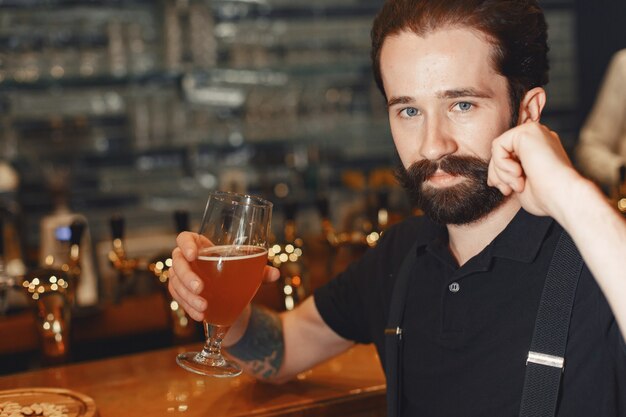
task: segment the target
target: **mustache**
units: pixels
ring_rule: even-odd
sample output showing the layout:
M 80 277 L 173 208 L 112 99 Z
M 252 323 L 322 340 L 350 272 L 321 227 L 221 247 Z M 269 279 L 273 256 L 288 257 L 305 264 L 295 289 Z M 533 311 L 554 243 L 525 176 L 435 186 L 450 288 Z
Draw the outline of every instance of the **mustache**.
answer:
M 413 163 L 408 169 L 400 163 L 396 171 L 396 178 L 407 192 L 414 205 L 419 208 L 431 219 L 437 223 L 444 224 L 469 224 L 483 217 L 500 205 L 505 199 L 498 189 L 487 185 L 488 169 L 488 162 L 475 156 L 463 156 L 449 155 L 437 161 L 425 160 Z M 461 175 L 467 180 L 453 186 L 444 188 L 424 187 L 424 182 L 430 178 L 438 169 L 451 175 Z
M 422 183 L 429 179 L 438 169 L 451 175 L 463 176 L 473 178 L 487 178 L 488 168 L 488 162 L 477 157 L 471 156 L 460 156 L 450 155 L 438 161 L 422 160 L 414 163 L 405 171 L 415 183 Z

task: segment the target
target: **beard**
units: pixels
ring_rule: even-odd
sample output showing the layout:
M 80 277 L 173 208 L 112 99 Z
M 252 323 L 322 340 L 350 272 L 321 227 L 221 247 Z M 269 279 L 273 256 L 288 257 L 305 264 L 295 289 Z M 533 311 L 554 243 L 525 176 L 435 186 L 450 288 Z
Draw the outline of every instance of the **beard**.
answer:
M 498 207 L 505 201 L 505 196 L 496 188 L 487 186 L 488 163 L 480 158 L 469 156 L 458 156 L 450 155 L 438 161 L 423 160 L 413 163 L 407 170 L 401 163 L 396 172 L 396 176 L 399 182 L 408 193 L 413 203 L 435 222 L 442 224 L 462 225 L 469 224 L 481 219 Z M 439 169 L 449 174 L 466 177 L 464 181 L 453 186 L 442 188 L 437 188 L 423 184 Z

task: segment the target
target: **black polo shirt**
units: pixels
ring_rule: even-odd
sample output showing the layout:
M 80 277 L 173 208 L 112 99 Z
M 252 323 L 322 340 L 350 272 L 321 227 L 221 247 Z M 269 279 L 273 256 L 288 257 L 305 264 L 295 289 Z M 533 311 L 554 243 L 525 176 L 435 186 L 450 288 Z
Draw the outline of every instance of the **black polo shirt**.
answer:
M 403 329 L 404 341 L 402 399 L 406 416 L 485 417 L 517 416 L 519 409 L 527 356 L 533 331 L 535 319 L 548 267 L 562 228 L 550 218 L 532 216 L 521 209 L 510 224 L 480 253 L 460 267 L 449 252 L 447 230 L 424 217 L 408 219 L 386 232 L 378 245 L 336 278 L 315 292 L 315 303 L 324 321 L 338 334 L 357 343 L 375 343 L 380 357 L 384 358 L 384 333 L 393 287 L 400 264 L 414 241 L 418 241 L 415 274 L 409 286 Z M 573 310 L 558 409 L 560 417 L 626 416 L 626 349 L 611 311 L 597 284 L 585 265 L 580 279 Z

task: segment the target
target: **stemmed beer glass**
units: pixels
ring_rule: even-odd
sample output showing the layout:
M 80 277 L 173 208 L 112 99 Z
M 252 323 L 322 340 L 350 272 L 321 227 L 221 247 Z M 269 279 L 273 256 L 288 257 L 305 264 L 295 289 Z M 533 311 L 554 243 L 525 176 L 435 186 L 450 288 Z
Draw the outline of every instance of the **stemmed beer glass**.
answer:
M 208 306 L 204 315 L 204 325 L 206 342 L 202 351 L 180 353 L 176 359 L 177 363 L 186 370 L 203 375 L 223 377 L 236 376 L 242 372 L 237 364 L 228 361 L 221 355 L 221 343 L 229 328 L 251 300 L 261 284 L 264 268 L 267 262 L 267 249 L 272 208 L 272 203 L 257 197 L 227 192 L 210 192 L 199 232 L 201 240 L 197 259 L 191 263 L 191 267 L 204 284 L 201 296 L 207 300 Z

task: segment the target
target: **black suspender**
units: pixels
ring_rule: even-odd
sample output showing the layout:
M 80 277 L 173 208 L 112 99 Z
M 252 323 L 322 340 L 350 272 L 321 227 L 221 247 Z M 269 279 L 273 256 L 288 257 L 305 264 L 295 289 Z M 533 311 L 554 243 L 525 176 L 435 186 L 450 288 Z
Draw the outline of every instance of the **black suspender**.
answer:
M 520 412 L 520 417 L 543 417 L 554 416 L 564 363 L 564 359 L 572 307 L 583 262 L 571 238 L 563 231 L 560 237 L 549 268 L 541 299 L 528 358 Z M 385 331 L 385 369 L 387 385 L 387 417 L 398 417 L 402 415 L 401 403 L 402 389 L 402 325 L 409 282 L 413 273 L 416 256 L 416 243 L 409 251 L 402 264 L 393 290 L 388 321 Z
M 547 417 L 555 415 L 560 383 L 564 367 L 564 361 L 571 314 L 579 278 L 582 269 L 583 261 L 569 235 L 563 231 L 560 237 L 549 268 L 539 307 L 528 358 L 520 411 L 520 417 Z
M 394 286 L 389 313 L 388 323 L 385 329 L 385 368 L 387 388 L 387 417 L 395 417 L 401 415 L 402 377 L 402 366 L 401 362 L 402 356 L 402 325 L 406 302 L 406 298 L 408 290 L 408 285 L 414 269 L 416 257 L 417 242 L 411 248 L 405 257 L 401 266 Z

